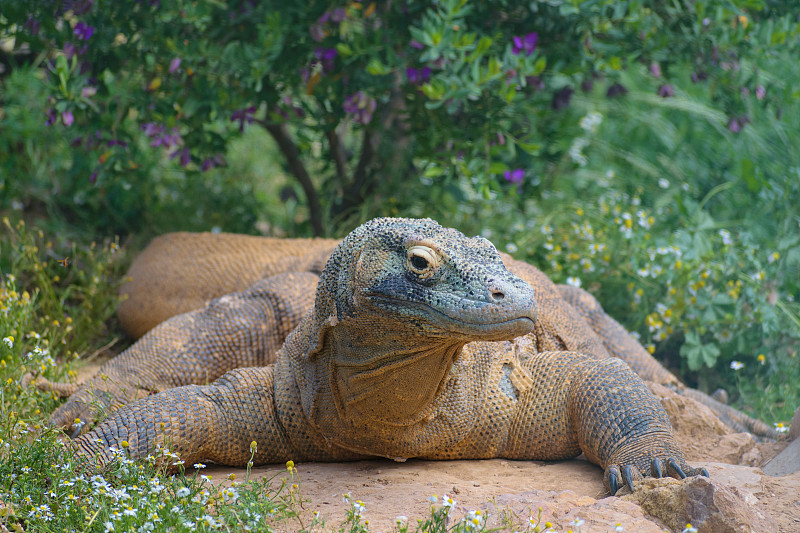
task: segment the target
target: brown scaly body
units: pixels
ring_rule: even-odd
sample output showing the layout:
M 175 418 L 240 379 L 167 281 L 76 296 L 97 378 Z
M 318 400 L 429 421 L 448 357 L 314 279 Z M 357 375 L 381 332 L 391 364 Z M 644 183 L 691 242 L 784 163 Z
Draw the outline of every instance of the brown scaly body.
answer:
M 705 472 L 687 467 L 673 438 L 667 415 L 637 375 L 619 360 L 607 357 L 607 340 L 597 336 L 578 310 L 565 302 L 559 289 L 534 267 L 506 258 L 507 271 L 495 249 L 482 238 L 470 239 L 429 221 L 378 219 L 356 229 L 335 251 L 322 274 L 312 310 L 301 320 L 278 352 L 275 366 L 234 370 L 213 383 L 171 389 L 119 408 L 110 418 L 75 442 L 85 453 L 110 456 L 107 446 L 128 440 L 132 456 L 143 457 L 158 443 L 170 442 L 186 461 L 205 459 L 242 465 L 250 458 L 249 441 L 258 441 L 257 463 L 297 460 L 342 460 L 378 455 L 400 460 L 410 457 L 449 458 L 505 457 L 520 459 L 557 459 L 575 456 L 581 452 L 606 470 L 606 481 L 612 492 L 639 475 L 681 475 Z M 221 309 L 217 300 L 187 323 L 180 315 L 159 327 L 179 332 L 171 358 L 221 368 L 226 360 L 211 333 L 241 319 L 238 303 Z M 253 322 L 271 339 L 274 316 L 285 317 L 280 298 L 301 301 L 313 279 L 309 273 L 293 278 L 271 277 L 267 283 L 280 293 Z M 272 348 L 263 349 L 262 341 L 237 343 L 238 364 L 263 364 L 272 358 Z M 164 338 L 156 329 L 131 348 L 135 369 L 149 365 L 140 346 Z M 73 414 L 86 412 L 85 400 L 70 401 L 52 421 L 69 425 Z M 323 243 L 309 241 L 307 265 L 318 265 Z M 102 377 L 86 388 L 109 390 Z M 272 259 L 278 264 L 298 263 L 295 257 Z M 245 293 L 226 297 L 232 303 L 247 299 Z M 148 384 L 144 390 L 161 390 Z

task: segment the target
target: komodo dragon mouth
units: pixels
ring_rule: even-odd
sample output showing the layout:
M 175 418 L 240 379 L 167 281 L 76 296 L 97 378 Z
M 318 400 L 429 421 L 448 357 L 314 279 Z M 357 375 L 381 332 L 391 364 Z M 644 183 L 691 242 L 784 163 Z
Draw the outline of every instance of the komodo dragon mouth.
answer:
M 425 324 L 450 335 L 457 334 L 472 340 L 484 340 L 488 341 L 509 340 L 533 332 L 536 317 L 536 309 L 532 298 L 520 305 L 508 305 L 469 301 L 472 306 L 485 303 L 470 312 L 470 320 L 453 312 L 448 313 L 424 302 L 407 300 L 369 292 L 363 296 L 377 307 L 395 313 L 402 309 L 408 310 L 409 320 L 419 321 L 425 318 Z

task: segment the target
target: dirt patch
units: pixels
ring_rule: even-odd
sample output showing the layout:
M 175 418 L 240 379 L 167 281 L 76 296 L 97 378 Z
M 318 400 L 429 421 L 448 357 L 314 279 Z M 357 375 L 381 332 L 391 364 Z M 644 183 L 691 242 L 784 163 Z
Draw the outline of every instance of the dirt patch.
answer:
M 558 531 L 566 530 L 575 519 L 585 520 L 583 531 L 599 532 L 612 531 L 619 522 L 625 531 L 652 532 L 669 530 L 665 523 L 643 513 L 640 507 L 622 498 L 608 497 L 602 484 L 602 470 L 581 457 L 573 460 L 557 462 L 515 461 L 500 459 L 468 461 L 432 461 L 410 460 L 402 464 L 382 459 L 346 463 L 298 463 L 295 481 L 305 502 L 303 509 L 308 524 L 314 511 L 319 511 L 329 525 L 335 527 L 343 521 L 349 505 L 342 500 L 345 492 L 364 503 L 371 531 L 392 531 L 397 516 L 407 516 L 413 524 L 417 518 L 427 518 L 430 507 L 428 497 L 450 495 L 457 503 L 451 515 L 457 520 L 472 510 L 489 510 L 489 524 L 497 525 L 513 516 L 520 531 L 526 527 L 530 516 L 536 517 L 540 506 L 543 510 L 543 520 L 552 522 Z M 677 438 L 691 466 L 706 466 L 714 480 L 739 489 L 768 514 L 769 528 L 782 532 L 800 531 L 800 472 L 780 477 L 765 476 L 760 468 L 787 446 L 789 441 L 759 443 L 748 433 L 734 433 L 720 422 L 705 406 L 657 386 L 654 391 L 670 415 Z M 235 473 L 237 482 L 246 479 L 246 469 L 210 465 L 203 473 L 210 474 L 215 483 L 231 483 L 225 480 L 230 473 Z M 287 476 L 284 464 L 253 468 L 251 479 Z M 79 378 L 84 379 L 97 372 L 98 364 L 90 364 L 80 370 Z

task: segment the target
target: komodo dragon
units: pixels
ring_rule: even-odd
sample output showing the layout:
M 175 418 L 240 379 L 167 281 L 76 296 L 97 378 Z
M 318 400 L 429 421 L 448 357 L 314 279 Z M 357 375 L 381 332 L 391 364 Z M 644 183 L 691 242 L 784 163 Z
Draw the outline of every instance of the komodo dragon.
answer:
M 369 457 L 449 459 L 465 458 L 566 459 L 582 453 L 605 470 L 604 481 L 611 494 L 643 475 L 708 475 L 705 469 L 688 467 L 675 441 L 665 410 L 630 367 L 610 354 L 627 357 L 636 370 L 665 383 L 675 381 L 584 291 L 556 287 L 544 274 L 528 264 L 502 256 L 483 237 L 467 238 L 430 220 L 377 219 L 358 227 L 335 248 L 318 278 L 314 273 L 329 254 L 332 241 L 303 241 L 308 253 L 290 252 L 268 260 L 271 275 L 246 290 L 211 300 L 205 307 L 166 320 L 105 367 L 50 417 L 53 424 L 70 425 L 75 417 L 88 418 L 92 398 L 115 410 L 106 420 L 74 441 L 80 452 L 108 462 L 123 440 L 131 457 L 143 457 L 165 441 L 187 461 L 209 460 L 228 465 L 244 465 L 250 458 L 250 441 L 258 441 L 254 464 L 294 461 L 343 461 Z M 201 276 L 204 280 L 235 275 L 235 269 Z M 195 264 L 178 270 L 190 276 Z M 123 406 L 132 396 L 142 398 Z M 219 267 L 225 257 L 211 262 Z

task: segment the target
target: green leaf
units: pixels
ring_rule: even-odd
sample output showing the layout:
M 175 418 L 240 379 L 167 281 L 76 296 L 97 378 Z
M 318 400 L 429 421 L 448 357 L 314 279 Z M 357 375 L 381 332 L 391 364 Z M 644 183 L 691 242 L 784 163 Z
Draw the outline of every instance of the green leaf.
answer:
M 761 185 L 755 174 L 755 166 L 750 159 L 742 159 L 740 163 L 741 167 L 741 174 L 748 188 L 752 192 L 759 192 Z
M 373 75 L 383 75 L 387 74 L 391 71 L 376 58 L 372 58 L 369 62 L 366 68 L 366 73 Z
M 353 55 L 353 50 L 348 44 L 340 42 L 336 44 L 336 50 L 341 56 L 348 57 Z

